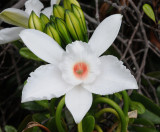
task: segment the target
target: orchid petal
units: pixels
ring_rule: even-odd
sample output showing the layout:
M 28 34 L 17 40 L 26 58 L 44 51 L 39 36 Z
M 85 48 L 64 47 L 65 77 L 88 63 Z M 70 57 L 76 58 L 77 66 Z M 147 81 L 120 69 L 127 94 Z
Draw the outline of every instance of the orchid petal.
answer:
M 21 10 L 13 8 L 10 8 L 6 9 L 0 13 L 0 20 L 1 18 L 4 22 L 14 25 L 26 28 L 28 27 L 28 23 L 29 15 L 25 12 Z
M 42 13 L 46 15 L 49 19 L 51 14 L 52 16 L 53 7 L 48 7 L 46 8 L 43 10 L 42 9 Z
M 23 29 L 24 31 L 24 28 L 18 27 L 11 27 L 13 28 L 9 28 L 1 29 L 0 32 L 0 44 L 4 44 L 7 43 L 20 39 L 19 34 Z
M 62 55 L 64 51 L 55 40 L 54 40 L 50 37 L 44 33 L 34 29 L 25 29 L 27 30 L 23 30 L 20 34 L 20 36 L 23 41 L 28 48 L 36 55 L 43 60 L 47 61 L 46 62 L 54 64 L 61 60 Z
M 71 90 L 67 93 L 66 94 L 65 99 L 65 103 L 67 107 L 73 116 L 74 119 L 76 123 L 79 123 L 83 118 L 86 114 L 90 108 L 92 104 L 92 94 L 83 88 L 79 86 L 77 86 Z
M 44 7 L 42 3 L 38 0 L 27 0 L 29 1 L 25 2 L 25 9 L 26 7 L 25 11 L 29 16 L 33 10 L 36 14 L 37 15 L 39 16 L 41 11 Z
M 116 57 L 109 55 L 108 56 L 104 56 L 100 57 L 101 63 L 101 73 L 92 84 L 87 85 L 83 86 L 89 91 L 93 93 L 102 95 L 111 94 L 128 89 L 138 89 L 137 83 L 135 79 L 128 69 L 126 69 L 126 68 L 121 61 L 119 61 Z
M 108 17 L 100 23 L 101 24 L 97 27 L 88 43 L 93 51 L 94 51 L 97 56 L 99 56 L 107 50 L 113 42 L 117 36 L 118 33 L 121 25 L 122 19 L 122 15 L 118 14 L 114 15 L 112 15 Z
M 58 68 L 51 64 L 47 64 L 47 65 L 40 66 L 40 67 L 35 70 L 35 71 L 31 73 L 29 79 L 28 77 L 27 82 L 23 89 L 22 94 L 22 102 L 25 102 L 37 100 L 46 100 L 44 99 L 50 100 L 50 99 L 55 97 L 59 97 L 63 95 L 69 90 L 73 87 L 69 85 L 62 80 L 61 75 L 61 74 Z

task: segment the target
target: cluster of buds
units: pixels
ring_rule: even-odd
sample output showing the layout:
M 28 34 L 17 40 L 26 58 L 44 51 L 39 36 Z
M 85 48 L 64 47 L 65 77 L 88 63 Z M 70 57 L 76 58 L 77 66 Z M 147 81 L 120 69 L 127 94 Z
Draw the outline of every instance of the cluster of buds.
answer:
M 37 16 L 33 10 L 28 21 L 28 26 L 29 28 L 39 30 L 47 34 L 60 44 L 64 49 L 66 45 L 73 42 L 73 41 L 78 40 L 85 42 L 88 42 L 88 36 L 86 24 L 83 12 L 79 4 L 76 0 L 64 0 L 63 3 L 64 7 L 63 7 L 59 5 L 54 5 L 53 8 L 53 15 L 50 16 L 50 19 L 45 15 L 42 13 L 41 12 L 40 17 Z

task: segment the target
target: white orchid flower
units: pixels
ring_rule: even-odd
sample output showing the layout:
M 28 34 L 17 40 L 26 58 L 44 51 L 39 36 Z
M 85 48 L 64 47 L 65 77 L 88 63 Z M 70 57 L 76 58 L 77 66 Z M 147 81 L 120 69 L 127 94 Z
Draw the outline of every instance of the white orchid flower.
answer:
M 46 8 L 43 11 L 44 5 L 38 0 L 29 0 L 25 2 L 25 11 L 18 9 L 14 8 L 10 8 L 6 9 L 0 13 L 0 19 L 7 23 L 17 26 L 19 27 L 16 27 L 7 28 L 0 30 L 0 44 L 4 44 L 10 42 L 20 39 L 19 37 L 19 33 L 23 30 L 28 27 L 28 20 L 30 15 L 32 11 L 32 10 L 39 16 L 41 12 L 45 14 L 45 15 L 49 17 L 52 13 L 52 8 L 53 4 L 59 3 L 61 1 L 57 0 L 51 0 L 51 6 Z
M 20 37 L 29 49 L 39 57 L 49 63 L 51 63 L 41 66 L 31 73 L 29 79 L 28 77 L 27 83 L 24 87 L 22 93 L 22 102 L 32 101 L 37 100 L 48 100 L 65 95 L 65 103 L 67 107 L 73 116 L 76 123 L 79 123 L 83 118 L 90 108 L 92 104 L 92 93 L 102 95 L 112 94 L 126 89 L 137 89 L 138 87 L 135 79 L 128 69 L 124 66 L 122 62 L 115 57 L 110 55 L 104 56 L 99 56 L 107 50 L 115 39 L 119 31 L 122 19 L 122 16 L 118 14 L 109 17 L 104 20 L 97 28 L 88 43 L 77 41 L 67 45 L 65 51 L 61 48 L 57 42 L 47 35 L 37 30 L 32 29 L 28 29 L 24 30 L 20 33 Z

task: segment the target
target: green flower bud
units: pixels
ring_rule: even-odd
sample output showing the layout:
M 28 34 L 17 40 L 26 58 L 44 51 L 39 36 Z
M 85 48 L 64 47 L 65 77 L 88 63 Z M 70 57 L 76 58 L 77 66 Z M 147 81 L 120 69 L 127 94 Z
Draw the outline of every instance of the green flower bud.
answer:
M 77 0 L 64 0 L 63 3 L 65 9 L 67 9 L 71 10 L 71 4 L 74 4 L 78 6 L 79 8 L 80 6 Z
M 44 25 L 46 25 L 50 20 L 49 19 L 45 14 L 41 13 L 40 16 L 40 18 Z
M 65 21 L 68 29 L 74 40 L 79 40 L 84 41 L 83 31 L 80 24 L 79 20 L 77 18 L 71 11 L 67 10 L 66 9 L 65 16 Z
M 28 21 L 28 27 L 32 29 L 36 29 L 42 31 L 43 31 L 44 25 L 41 20 L 35 13 L 36 12 L 32 11 Z
M 52 15 L 50 17 L 50 21 L 54 23 L 55 23 L 55 21 L 56 17 Z
M 59 45 L 62 45 L 61 39 L 59 35 L 53 22 L 46 24 L 44 31 L 44 32 L 54 39 Z
M 61 37 L 65 44 L 73 43 L 72 42 L 72 40 L 70 35 L 66 27 L 66 26 L 65 22 L 61 19 L 59 18 L 57 18 L 55 19 L 56 23 L 56 28 Z
M 83 12 L 81 8 L 73 4 L 71 5 L 72 7 L 72 11 L 79 21 L 81 26 L 84 33 L 85 39 L 87 43 L 88 41 L 88 36 L 86 23 L 85 18 Z
M 56 17 L 64 19 L 64 15 L 65 11 L 63 7 L 60 6 L 55 4 L 53 7 L 53 15 Z
M 2 20 L 7 23 L 18 26 L 26 28 L 28 28 L 28 18 L 29 18 L 26 12 L 20 11 L 18 10 L 20 9 L 13 8 L 9 8 L 7 9 L 6 9 L 1 12 L 0 13 L 0 20 Z

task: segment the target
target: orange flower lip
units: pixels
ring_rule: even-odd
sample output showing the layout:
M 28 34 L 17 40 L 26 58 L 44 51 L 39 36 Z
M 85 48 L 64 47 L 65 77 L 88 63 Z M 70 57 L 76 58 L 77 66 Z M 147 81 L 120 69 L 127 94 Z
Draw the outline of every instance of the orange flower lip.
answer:
M 86 77 L 88 73 L 88 69 L 87 65 L 83 62 L 79 62 L 75 64 L 73 68 L 73 72 L 76 77 L 80 79 L 84 79 Z

